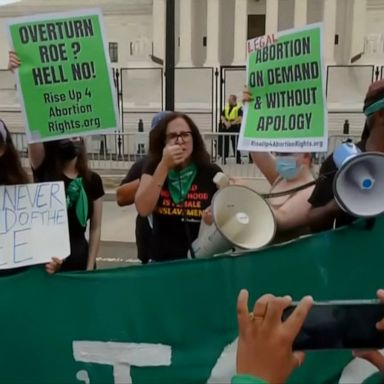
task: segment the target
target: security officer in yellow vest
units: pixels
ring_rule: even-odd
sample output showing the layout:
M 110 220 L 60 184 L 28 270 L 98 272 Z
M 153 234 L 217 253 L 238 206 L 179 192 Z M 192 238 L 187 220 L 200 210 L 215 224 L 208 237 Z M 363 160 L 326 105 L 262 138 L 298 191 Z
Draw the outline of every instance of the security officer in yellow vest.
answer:
M 238 139 L 238 135 L 240 131 L 241 123 L 243 112 L 241 105 L 237 103 L 237 99 L 236 95 L 230 95 L 227 103 L 221 115 L 221 123 L 219 131 L 222 132 L 231 133 L 230 138 L 232 144 L 233 154 L 237 153 L 236 154 L 236 163 L 239 164 L 241 163 L 241 155 L 239 151 L 236 151 Z M 226 159 L 229 153 L 229 136 L 224 136 L 224 138 L 221 138 L 221 146 L 219 140 L 219 155 L 221 155 L 224 164 L 226 163 Z

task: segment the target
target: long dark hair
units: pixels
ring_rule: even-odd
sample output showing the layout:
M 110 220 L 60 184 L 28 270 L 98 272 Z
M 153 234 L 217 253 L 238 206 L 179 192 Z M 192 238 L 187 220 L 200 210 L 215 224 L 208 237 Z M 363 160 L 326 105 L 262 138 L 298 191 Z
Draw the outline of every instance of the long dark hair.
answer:
M 210 156 L 206 149 L 205 144 L 198 128 L 191 118 L 186 114 L 178 112 L 171 113 L 162 120 L 158 126 L 151 131 L 149 143 L 149 161 L 151 165 L 156 166 L 158 165 L 162 158 L 164 148 L 166 144 L 166 133 L 168 125 L 170 122 L 178 118 L 182 118 L 188 125 L 192 133 L 193 143 L 193 150 L 191 156 L 191 161 L 199 167 L 206 165 L 210 163 Z
M 12 140 L 11 135 L 4 122 L 0 118 L 0 150 L 4 150 L 4 154 L 0 158 L 0 185 L 6 185 L 25 184 L 29 182 L 29 179 L 27 174 L 23 168 L 21 162 L 19 155 L 14 145 Z
M 62 159 L 58 155 L 59 151 L 59 147 L 61 140 L 52 141 L 43 143 L 45 152 L 44 164 L 46 172 L 45 177 L 46 181 L 53 181 L 62 180 L 63 169 L 66 161 Z M 91 173 L 89 168 L 85 143 L 83 138 L 81 138 L 81 149 L 79 155 L 77 156 L 76 167 L 80 177 L 83 177 L 85 181 L 89 181 L 91 177 Z

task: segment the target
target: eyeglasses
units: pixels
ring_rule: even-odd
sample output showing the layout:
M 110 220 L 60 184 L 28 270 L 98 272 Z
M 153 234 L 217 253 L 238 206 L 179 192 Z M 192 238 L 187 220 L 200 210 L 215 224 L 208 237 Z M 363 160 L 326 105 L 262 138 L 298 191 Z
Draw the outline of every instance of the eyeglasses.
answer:
M 179 137 L 183 143 L 189 142 L 192 137 L 192 132 L 190 131 L 183 131 L 185 132 L 175 133 L 170 133 L 166 135 L 166 142 L 168 143 L 172 142 L 176 143 L 178 141 Z

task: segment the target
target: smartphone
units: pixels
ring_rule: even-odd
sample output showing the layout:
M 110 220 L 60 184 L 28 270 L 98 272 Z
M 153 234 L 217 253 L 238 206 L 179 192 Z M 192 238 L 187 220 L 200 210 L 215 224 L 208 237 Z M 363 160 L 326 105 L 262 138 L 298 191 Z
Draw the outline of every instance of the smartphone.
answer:
M 295 340 L 293 346 L 294 350 L 346 349 L 379 349 L 384 348 L 384 332 L 381 332 L 376 329 L 376 323 L 384 318 L 384 305 L 376 300 L 362 300 L 357 301 L 341 301 L 315 302 L 309 313 L 299 334 Z M 291 314 L 296 307 L 298 303 L 294 303 L 283 312 L 283 321 Z

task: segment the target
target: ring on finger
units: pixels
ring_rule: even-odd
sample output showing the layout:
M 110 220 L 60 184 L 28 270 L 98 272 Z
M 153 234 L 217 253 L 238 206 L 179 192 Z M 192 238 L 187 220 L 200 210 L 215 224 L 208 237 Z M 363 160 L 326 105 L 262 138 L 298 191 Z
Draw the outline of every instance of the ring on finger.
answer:
M 251 320 L 252 321 L 259 320 L 263 320 L 264 318 L 264 316 L 262 315 L 255 314 L 254 312 L 250 312 L 249 315 L 249 316 Z

